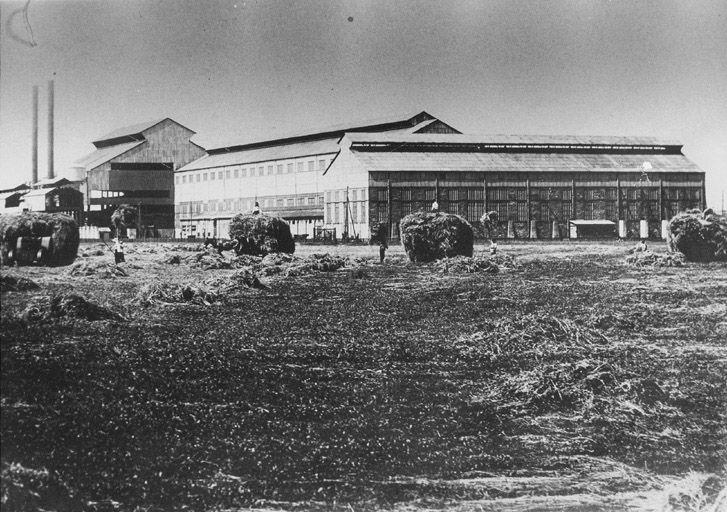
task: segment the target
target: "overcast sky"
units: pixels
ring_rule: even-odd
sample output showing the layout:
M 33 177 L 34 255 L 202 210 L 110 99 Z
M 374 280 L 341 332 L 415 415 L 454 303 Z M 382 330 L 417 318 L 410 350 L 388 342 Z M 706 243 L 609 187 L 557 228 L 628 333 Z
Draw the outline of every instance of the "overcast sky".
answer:
M 329 125 L 426 110 L 466 133 L 644 135 L 673 137 L 683 142 L 685 154 L 707 172 L 708 201 L 719 208 L 722 190 L 727 190 L 727 1 L 412 1 L 157 1 L 30 1 L 25 25 L 24 2 L 0 2 L 0 187 L 12 186 L 31 177 L 32 84 L 41 85 L 39 176 L 46 175 L 47 80 L 55 79 L 55 166 L 57 175 L 93 149 L 91 141 L 116 127 L 168 116 L 198 132 L 194 139 L 205 147 L 258 140 L 286 133 L 310 131 Z

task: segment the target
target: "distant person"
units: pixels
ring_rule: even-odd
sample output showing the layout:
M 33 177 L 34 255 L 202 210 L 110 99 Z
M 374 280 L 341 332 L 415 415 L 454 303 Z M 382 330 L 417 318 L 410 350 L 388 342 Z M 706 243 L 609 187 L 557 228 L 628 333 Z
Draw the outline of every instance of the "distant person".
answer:
M 490 255 L 496 255 L 497 251 L 497 244 L 495 240 L 493 240 L 495 239 L 491 240 L 490 248 L 489 249 Z
M 388 244 L 385 236 L 380 238 L 379 243 L 380 264 L 383 264 L 385 257 L 386 250 L 388 249 Z
M 646 243 L 644 239 L 641 239 L 637 247 L 637 251 L 640 252 L 645 252 L 647 251 L 647 247 Z
M 431 207 L 431 211 L 434 212 L 438 212 L 439 210 L 439 205 L 436 199 L 435 199 L 432 204 Z
M 125 261 L 123 242 L 121 240 L 118 236 L 114 240 L 114 251 L 115 263 L 118 264 Z
M 256 200 L 252 213 L 253 215 L 257 215 L 261 213 L 260 207 L 258 202 Z

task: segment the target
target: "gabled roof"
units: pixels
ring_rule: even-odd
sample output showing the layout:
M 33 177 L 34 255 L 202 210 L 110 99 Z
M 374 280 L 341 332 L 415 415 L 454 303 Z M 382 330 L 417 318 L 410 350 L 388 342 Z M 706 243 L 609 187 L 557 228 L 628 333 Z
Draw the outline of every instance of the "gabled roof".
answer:
M 338 138 L 327 139 L 287 144 L 282 146 L 264 147 L 241 151 L 219 153 L 206 155 L 192 162 L 177 170 L 177 172 L 189 171 L 233 165 L 243 165 L 266 161 L 335 153 L 339 150 Z
M 401 143 L 413 145 L 417 144 L 468 145 L 512 145 L 516 146 L 527 145 L 575 145 L 584 146 L 593 145 L 646 146 L 681 147 L 681 143 L 673 139 L 639 136 L 598 136 L 576 135 L 514 135 L 492 134 L 488 135 L 470 134 L 437 134 L 423 133 L 411 134 L 384 132 L 382 133 L 347 133 L 347 138 L 353 142 L 393 144 Z
M 37 182 L 32 184 L 32 188 L 48 188 L 55 187 L 61 185 L 70 183 L 69 179 L 62 177 L 55 177 L 53 178 L 46 178 Z
M 194 134 L 194 131 L 180 124 L 169 117 L 158 119 L 119 128 L 112 131 L 106 134 L 92 143 L 99 148 L 124 142 L 130 142 L 144 139 L 143 131 L 144 132 L 164 121 L 169 120 L 188 130 Z
M 238 151 L 289 144 L 314 140 L 333 138 L 340 138 L 345 132 L 376 132 L 390 130 L 407 129 L 427 120 L 436 119 L 424 110 L 416 114 L 408 116 L 397 116 L 361 121 L 354 124 L 349 123 L 325 127 L 313 132 L 289 134 L 273 139 L 213 148 L 207 150 L 209 154 Z
M 23 199 L 44 196 L 48 194 L 52 193 L 58 190 L 55 186 L 52 188 L 44 188 L 32 190 L 26 193 L 23 197 Z
M 136 141 L 123 143 L 98 149 L 76 162 L 77 165 L 85 167 L 87 171 L 91 170 L 124 153 L 146 142 L 145 140 Z
M 30 189 L 30 185 L 23 183 L 13 188 L 2 189 L 1 188 L 0 193 L 12 192 Z

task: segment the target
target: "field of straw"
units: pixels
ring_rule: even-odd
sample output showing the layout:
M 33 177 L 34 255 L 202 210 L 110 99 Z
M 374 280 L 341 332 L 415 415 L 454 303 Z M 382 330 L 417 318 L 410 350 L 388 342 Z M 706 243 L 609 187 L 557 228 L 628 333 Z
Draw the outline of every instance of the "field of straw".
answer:
M 727 267 L 724 263 L 660 265 L 661 256 L 628 262 L 627 245 L 586 243 L 520 244 L 503 242 L 493 259 L 476 246 L 474 257 L 430 264 L 410 264 L 400 247 L 390 249 L 382 266 L 375 246 L 300 246 L 294 256 L 259 258 L 217 254 L 192 245 L 128 244 L 125 263 L 116 271 L 111 253 L 102 246 L 83 244 L 75 266 L 2 268 L 0 424 L 3 510 L 327 510 L 590 511 L 633 510 L 713 512 L 727 509 Z

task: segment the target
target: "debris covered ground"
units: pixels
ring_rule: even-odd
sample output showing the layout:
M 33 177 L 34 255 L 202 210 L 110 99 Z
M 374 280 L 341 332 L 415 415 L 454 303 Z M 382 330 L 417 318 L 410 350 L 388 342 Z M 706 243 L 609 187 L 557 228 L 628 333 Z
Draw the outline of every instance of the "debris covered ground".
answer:
M 727 268 L 723 263 L 637 266 L 625 261 L 625 247 L 614 244 L 503 244 L 494 259 L 477 249 L 473 258 L 454 258 L 430 264 L 410 264 L 400 247 L 389 249 L 385 265 L 377 265 L 377 247 L 299 247 L 295 256 L 237 256 L 166 244 L 129 244 L 123 277 L 83 279 L 63 269 L 25 267 L 3 272 L 1 417 L 3 510 L 21 509 L 17 500 L 30 500 L 35 509 L 52 509 L 53 495 L 73 509 L 106 510 L 236 509 L 357 510 L 655 510 L 716 511 L 725 504 L 727 332 Z M 111 312 L 112 316 L 91 321 L 73 315 L 93 309 L 71 295 Z M 113 258 L 83 248 L 91 268 L 104 268 Z M 23 312 L 34 304 L 41 316 L 22 319 Z M 205 256 L 216 262 L 207 270 L 194 264 Z M 39 286 L 11 286 L 25 278 Z

